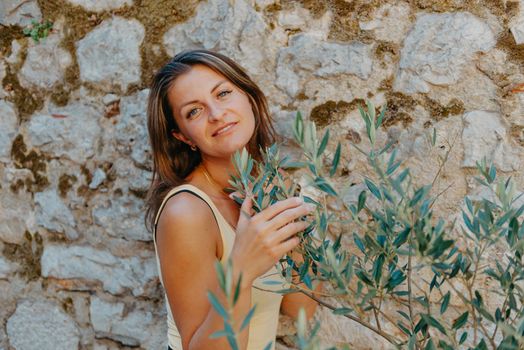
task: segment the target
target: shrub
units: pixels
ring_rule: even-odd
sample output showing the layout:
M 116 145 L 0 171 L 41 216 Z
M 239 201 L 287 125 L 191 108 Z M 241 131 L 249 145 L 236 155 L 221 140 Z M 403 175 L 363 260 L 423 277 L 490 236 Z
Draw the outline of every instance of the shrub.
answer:
M 375 136 L 384 116 L 385 108 L 377 115 L 375 107 L 368 102 L 365 110 L 360 108 L 370 146 L 369 151 L 353 145 L 366 159 L 372 170 L 363 180 L 365 187 L 355 203 L 344 203 L 332 180 L 341 158 L 340 142 L 330 160 L 325 154 L 329 139 L 329 129 L 319 139 L 314 122 L 304 121 L 298 113 L 294 126 L 294 138 L 303 150 L 304 158 L 296 161 L 281 156 L 276 144 L 267 149 L 262 162 L 256 162 L 244 151 L 235 155 L 234 162 L 239 174 L 231 182 L 234 189 L 244 193 L 250 191 L 257 195 L 254 207 L 257 212 L 277 201 L 293 195 L 297 189 L 295 184 L 287 188 L 285 175 L 278 169 L 301 169 L 309 184 L 321 194 L 316 198 L 304 195 L 305 200 L 317 205 L 312 224 L 301 236 L 301 243 L 297 250 L 303 257 L 297 261 L 288 256 L 281 260 L 280 269 L 289 286 L 281 293 L 300 292 L 310 296 L 337 315 L 351 319 L 384 338 L 396 348 L 417 349 L 524 349 L 524 292 L 522 280 L 524 276 L 524 228 L 523 221 L 524 205 L 517 207 L 517 193 L 513 179 L 500 179 L 494 166 L 485 160 L 476 164 L 479 174 L 475 179 L 490 192 L 491 197 L 474 200 L 465 196 L 461 222 L 447 218 L 438 218 L 432 209 L 437 196 L 432 195 L 432 184 L 416 185 L 410 170 L 397 159 L 397 151 L 392 143 L 379 147 Z M 315 335 L 305 336 L 304 319 L 298 329 L 297 343 L 301 349 L 317 348 Z M 328 196 L 344 205 L 343 216 L 331 212 L 326 205 Z M 335 238 L 328 233 L 329 226 L 338 221 L 343 223 L 345 230 Z M 322 299 L 311 292 L 318 282 L 325 285 Z M 344 235 L 351 235 L 354 246 L 347 247 L 341 243 Z M 435 146 L 436 134 L 434 130 L 429 139 Z M 300 281 L 293 281 L 292 274 L 298 274 Z M 500 252 L 500 258 L 494 258 L 495 252 Z

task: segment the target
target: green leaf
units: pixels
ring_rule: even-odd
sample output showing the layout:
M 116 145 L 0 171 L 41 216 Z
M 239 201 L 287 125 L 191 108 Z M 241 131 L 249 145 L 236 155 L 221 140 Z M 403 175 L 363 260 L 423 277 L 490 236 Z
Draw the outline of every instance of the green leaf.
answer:
M 220 288 L 220 289 L 224 291 L 226 289 L 225 284 L 225 276 L 224 269 L 221 263 L 217 261 L 215 265 L 216 273 L 217 271 L 217 276 Z
M 375 197 L 380 200 L 382 199 L 382 197 L 378 188 L 371 180 L 367 179 L 365 179 L 365 183 L 368 188 Z
M 439 348 L 443 350 L 456 350 L 452 347 L 447 343 L 443 340 L 441 340 L 443 339 L 439 340 Z
M 463 344 L 466 340 L 468 336 L 468 333 L 467 332 L 463 332 L 459 340 L 459 345 Z
M 385 259 L 385 258 L 384 254 L 380 254 L 375 261 L 373 265 L 372 275 L 376 285 L 379 285 L 381 277 L 382 277 L 382 271 Z
M 408 350 L 415 350 L 416 348 L 416 341 L 417 343 L 416 335 L 412 335 L 409 337 L 408 344 Z
M 304 141 L 303 128 L 304 130 L 303 120 L 302 116 L 300 112 L 297 112 L 294 125 L 294 129 L 293 127 L 295 141 L 301 145 L 302 145 Z
M 342 308 L 338 308 L 334 310 L 333 309 L 333 314 L 338 315 L 345 315 L 351 313 L 353 310 L 351 308 L 343 307 Z
M 271 350 L 272 346 L 272 343 L 274 342 L 270 341 L 264 348 L 264 350 Z
M 240 328 L 240 332 L 246 327 L 248 326 L 254 314 L 256 307 L 256 305 L 252 307 L 244 319 L 242 323 Z
M 328 194 L 333 196 L 337 196 L 337 194 L 333 187 L 323 179 L 321 178 L 317 178 L 314 183 L 317 188 Z
M 398 248 L 399 247 L 404 244 L 407 240 L 411 231 L 411 227 L 407 226 L 404 230 L 399 233 L 393 242 L 393 245 Z
M 421 314 L 421 316 L 425 319 L 426 323 L 435 328 L 439 330 L 442 334 L 446 335 L 446 331 L 444 327 L 440 322 L 430 315 L 428 314 Z
M 494 181 L 496 178 L 496 169 L 493 164 L 491 164 L 489 170 L 489 174 L 488 174 L 490 179 L 490 183 Z
M 428 343 L 427 343 L 425 348 L 423 349 L 426 350 L 436 350 L 436 348 L 434 344 L 432 339 L 429 339 Z
M 366 200 L 367 194 L 367 192 L 365 191 L 361 191 L 358 198 L 357 213 L 361 211 L 364 208 Z
M 335 174 L 340 160 L 341 154 L 341 146 L 340 142 L 339 142 L 336 149 L 332 163 L 331 169 L 329 174 L 331 177 Z
M 458 329 L 462 327 L 466 324 L 468 318 L 469 312 L 467 311 L 465 312 L 453 321 L 452 325 L 452 329 Z
M 451 295 L 449 291 L 444 295 L 441 305 L 440 310 L 440 314 L 444 314 L 448 307 L 450 300 Z
M 320 157 L 323 153 L 324 152 L 329 140 L 329 129 L 326 129 L 326 132 L 325 132 L 319 147 L 317 151 L 317 157 Z
M 397 310 L 397 314 L 398 313 L 408 321 L 410 321 L 410 319 L 409 315 L 405 312 L 401 310 Z
M 466 195 L 465 200 L 469 213 L 472 214 L 473 214 L 473 206 L 471 200 Z
M 210 301 L 213 307 L 217 312 L 224 320 L 229 320 L 229 314 L 221 304 L 213 292 L 208 292 L 208 298 Z
M 363 270 L 357 270 L 356 273 L 357 277 L 363 282 L 368 285 L 372 286 L 373 284 L 371 280 L 365 273 Z
M 242 280 L 242 273 L 240 273 L 235 289 L 233 300 L 233 305 L 236 305 L 240 292 L 240 288 Z
M 213 333 L 208 337 L 211 339 L 216 339 L 222 337 L 226 337 L 230 334 L 225 330 L 221 330 Z
M 424 197 L 426 192 L 427 186 L 423 186 L 415 191 L 415 193 L 413 197 L 410 201 L 409 203 L 409 207 L 413 207 Z
M 354 235 L 354 241 L 358 248 L 359 248 L 365 255 L 366 251 L 364 244 L 360 238 L 355 232 Z

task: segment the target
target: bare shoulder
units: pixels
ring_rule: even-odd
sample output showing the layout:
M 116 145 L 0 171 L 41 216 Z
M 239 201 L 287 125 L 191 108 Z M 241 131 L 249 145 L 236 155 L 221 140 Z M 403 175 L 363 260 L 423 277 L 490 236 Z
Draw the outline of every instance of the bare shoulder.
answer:
M 193 194 L 186 192 L 180 192 L 171 197 L 167 202 L 160 215 L 157 227 L 157 242 L 161 247 L 163 242 L 172 247 L 175 240 L 179 248 L 183 249 L 184 246 L 197 244 L 202 248 L 208 247 L 215 249 L 218 230 L 212 211 L 206 202 Z

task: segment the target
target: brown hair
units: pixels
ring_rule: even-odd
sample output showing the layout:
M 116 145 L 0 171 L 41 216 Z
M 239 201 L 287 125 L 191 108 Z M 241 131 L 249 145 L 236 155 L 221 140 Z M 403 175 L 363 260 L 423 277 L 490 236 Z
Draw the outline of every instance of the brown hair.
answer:
M 149 95 L 147 114 L 147 123 L 149 136 L 153 157 L 153 177 L 146 198 L 147 209 L 145 218 L 147 228 L 153 231 L 155 217 L 163 199 L 170 189 L 184 183 L 184 179 L 201 163 L 201 156 L 199 151 L 192 151 L 190 146 L 172 136 L 172 131 L 179 131 L 168 98 L 168 91 L 178 77 L 190 71 L 193 65 L 202 64 L 222 75 L 247 94 L 255 117 L 255 130 L 246 148 L 255 159 L 261 160 L 261 148 L 265 148 L 275 141 L 276 136 L 269 113 L 265 95 L 238 64 L 231 59 L 221 54 L 206 50 L 200 49 L 180 52 L 175 56 L 155 74 Z

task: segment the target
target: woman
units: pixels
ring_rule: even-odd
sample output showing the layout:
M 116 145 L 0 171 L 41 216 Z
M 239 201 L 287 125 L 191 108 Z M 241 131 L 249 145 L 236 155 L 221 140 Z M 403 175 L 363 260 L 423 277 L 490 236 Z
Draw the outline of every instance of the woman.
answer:
M 234 323 L 240 325 L 252 305 L 258 305 L 249 327 L 240 332 L 238 340 L 240 349 L 262 349 L 271 341 L 274 346 L 279 310 L 295 317 L 301 306 L 305 307 L 308 315 L 312 315 L 317 304 L 299 293 L 283 296 L 257 288 L 267 278 L 273 279 L 276 271 L 274 266 L 282 256 L 294 248 L 300 242 L 296 234 L 306 228 L 307 224 L 296 219 L 311 212 L 314 208 L 295 197 L 283 200 L 255 215 L 251 208 L 252 199 L 248 196 L 240 207 L 224 192 L 234 168 L 230 157 L 245 146 L 255 159 L 260 159 L 259 146 L 266 147 L 274 141 L 274 134 L 264 94 L 237 64 L 223 55 L 205 50 L 195 50 L 179 53 L 155 75 L 150 93 L 148 109 L 148 127 L 154 160 L 153 182 L 149 191 L 147 220 L 153 232 L 161 280 L 166 293 L 168 316 L 168 342 L 171 349 L 230 349 L 226 338 L 210 339 L 210 334 L 223 329 L 223 318 L 213 310 L 207 298 L 208 290 L 220 295 L 214 265 L 216 260 L 225 261 L 230 258 L 233 263 L 235 280 L 242 273 L 241 293 L 234 310 Z

